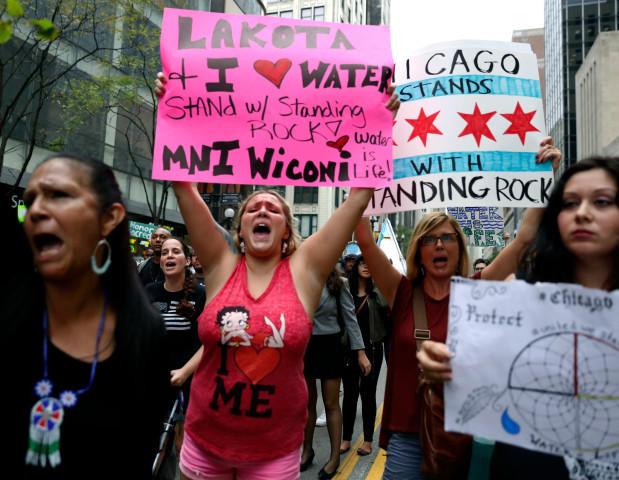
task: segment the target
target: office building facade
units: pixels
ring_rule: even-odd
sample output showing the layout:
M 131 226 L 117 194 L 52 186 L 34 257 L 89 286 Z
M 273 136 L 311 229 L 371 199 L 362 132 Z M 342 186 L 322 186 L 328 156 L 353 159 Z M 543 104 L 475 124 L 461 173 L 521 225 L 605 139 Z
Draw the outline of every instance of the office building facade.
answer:
M 129 29 L 144 27 L 144 32 L 158 31 L 164 11 L 153 4 L 140 3 L 138 15 L 129 17 L 124 14 L 120 2 L 100 2 L 99 9 L 111 12 L 107 18 L 117 18 L 113 27 L 106 24 L 103 17 L 93 16 L 94 21 L 100 19 L 98 30 L 89 37 L 85 36 L 59 40 L 49 51 L 49 60 L 44 67 L 51 74 L 68 67 L 96 42 L 101 44 L 101 51 L 73 65 L 68 73 L 50 90 L 50 98 L 46 100 L 38 113 L 35 105 L 25 109 L 21 116 L 7 119 L 16 123 L 10 133 L 3 158 L 0 180 L 2 190 L 11 191 L 9 200 L 16 211 L 21 199 L 21 194 L 33 170 L 56 149 L 75 151 L 103 161 L 113 168 L 127 207 L 129 219 L 146 224 L 152 220 L 153 209 L 160 209 L 159 223 L 175 228 L 175 233 L 184 234 L 184 224 L 170 187 L 165 188 L 163 182 L 151 180 L 152 156 L 148 147 L 148 137 L 131 127 L 129 117 L 119 109 L 110 109 L 88 118 L 83 126 L 67 135 L 66 144 L 54 145 L 54 137 L 63 127 L 65 106 L 50 99 L 69 82 L 90 77 L 120 76 L 127 71 L 120 67 L 109 67 L 111 58 L 129 50 L 123 33 Z M 17 99 L 22 85 L 36 93 L 37 85 L 29 79 L 30 71 L 36 71 L 37 52 L 31 53 L 32 58 L 22 52 L 32 41 L 32 35 L 26 29 L 16 30 L 12 39 L 2 46 L 2 62 L 10 64 L 11 55 L 21 59 L 22 68 L 4 72 L 5 79 L 11 76 L 2 93 L 4 106 Z M 165 6 L 224 13 L 263 15 L 265 11 L 262 0 L 168 0 Z M 154 108 L 150 88 L 143 86 L 136 90 L 140 105 L 132 118 L 148 125 L 152 122 Z M 35 17 L 44 17 L 56 7 L 59 2 L 52 0 L 28 6 L 27 13 Z M 35 138 L 30 123 L 36 112 L 39 118 Z M 238 195 L 228 195 L 225 199 L 238 202 Z M 219 201 L 223 198 L 218 185 L 213 196 L 219 193 Z M 157 70 L 145 74 L 153 80 Z M 235 187 L 229 192 L 236 194 L 240 188 Z M 222 212 L 229 206 L 223 203 Z
M 616 82 L 619 77 L 619 31 L 600 33 L 575 76 L 576 94 L 576 111 L 577 153 L 579 159 L 594 155 L 619 156 L 619 93 L 616 88 Z
M 564 155 L 563 169 L 578 160 L 578 144 L 576 120 L 576 73 L 584 61 L 600 32 L 617 31 L 619 22 L 619 0 L 545 0 L 545 22 L 546 122 L 548 131 Z

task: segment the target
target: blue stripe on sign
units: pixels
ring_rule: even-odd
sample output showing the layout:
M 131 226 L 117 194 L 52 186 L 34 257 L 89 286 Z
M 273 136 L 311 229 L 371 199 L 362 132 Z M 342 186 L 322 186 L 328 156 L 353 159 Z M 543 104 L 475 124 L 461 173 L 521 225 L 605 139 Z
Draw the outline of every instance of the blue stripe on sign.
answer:
M 448 76 L 411 82 L 398 86 L 397 90 L 401 102 L 415 101 L 420 99 L 451 95 L 465 95 L 472 94 L 491 95 L 509 95 L 541 98 L 541 88 L 539 80 L 499 76 L 467 75 L 460 75 L 456 76 Z
M 394 159 L 394 179 L 412 177 L 427 174 L 462 172 L 487 172 L 491 171 L 504 172 L 551 171 L 552 167 L 550 161 L 540 164 L 536 163 L 536 152 L 477 151 L 467 152 L 446 152 L 427 155 L 414 156 Z

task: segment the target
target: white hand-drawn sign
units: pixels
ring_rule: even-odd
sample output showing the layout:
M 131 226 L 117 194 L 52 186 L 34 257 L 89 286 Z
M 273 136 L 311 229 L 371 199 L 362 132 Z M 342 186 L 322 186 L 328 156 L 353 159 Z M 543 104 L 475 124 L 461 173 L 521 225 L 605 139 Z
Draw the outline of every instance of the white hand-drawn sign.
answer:
M 396 59 L 395 80 L 401 103 L 393 128 L 393 182 L 391 186 L 377 188 L 365 215 L 433 207 L 462 206 L 503 206 L 516 207 L 541 206 L 546 203 L 552 184 L 552 169 L 549 162 L 538 164 L 535 160 L 541 138 L 546 135 L 537 60 L 529 44 L 479 41 L 459 41 L 432 45 L 414 52 L 407 58 Z
M 447 344 L 452 352 L 453 380 L 445 384 L 445 430 L 474 434 L 522 447 L 557 455 L 569 455 L 586 460 L 596 459 L 619 464 L 619 291 L 609 292 L 568 284 L 528 284 L 522 281 L 506 282 L 486 282 L 454 277 L 451 287 L 450 310 Z

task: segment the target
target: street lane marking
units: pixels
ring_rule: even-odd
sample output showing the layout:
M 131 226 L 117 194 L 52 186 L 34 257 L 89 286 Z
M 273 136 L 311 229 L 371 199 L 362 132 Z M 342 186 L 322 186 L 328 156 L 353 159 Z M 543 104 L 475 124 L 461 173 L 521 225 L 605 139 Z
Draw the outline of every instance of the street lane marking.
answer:
M 339 480 L 345 480 L 350 476 L 360 457 L 356 452 L 363 442 L 363 434 L 362 432 L 351 447 L 344 460 L 341 464 L 337 474 L 332 478 Z M 383 407 L 383 403 L 381 403 L 377 410 L 374 432 L 376 433 L 382 420 Z
M 386 461 L 386 452 L 384 449 L 380 448 L 377 454 L 373 464 L 370 470 L 367 475 L 365 480 L 380 480 L 384 472 L 385 465 Z

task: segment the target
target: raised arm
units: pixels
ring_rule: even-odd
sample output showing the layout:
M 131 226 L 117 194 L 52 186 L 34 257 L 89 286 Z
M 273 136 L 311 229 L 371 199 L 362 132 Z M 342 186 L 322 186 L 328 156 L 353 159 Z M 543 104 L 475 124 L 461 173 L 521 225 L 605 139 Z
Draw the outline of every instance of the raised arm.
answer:
M 512 242 L 507 245 L 487 267 L 482 270 L 481 274 L 481 278 L 485 280 L 503 280 L 516 271 L 524 255 L 530 246 L 534 239 L 545 209 L 541 208 L 528 208 L 525 212 L 521 225 L 516 236 Z
M 292 256 L 290 262 L 294 277 L 304 279 L 296 286 L 306 297 L 309 303 L 317 304 L 324 284 L 333 267 L 336 263 L 368 203 L 374 191 L 372 188 L 352 188 L 347 199 L 334 213 L 322 228 L 303 242 L 296 252 Z
M 228 232 L 216 223 L 209 209 L 197 191 L 196 184 L 176 181 L 173 185 L 178 204 L 194 248 L 201 262 L 209 288 L 208 295 L 212 298 L 219 290 L 236 264 L 238 254 L 234 244 Z M 156 78 L 154 91 L 158 98 L 164 97 L 166 91 L 165 84 L 167 80 L 163 73 L 159 72 Z
M 306 281 L 296 287 L 302 289 L 314 305 L 318 302 L 322 288 L 328 275 L 338 259 L 368 203 L 373 194 L 373 188 L 351 188 L 348 198 L 336 211 L 322 228 L 304 242 L 291 259 L 291 269 L 301 274 L 305 273 Z M 391 84 L 387 91 L 389 98 L 385 105 L 395 118 L 401 102 L 395 90 L 395 85 Z
M 355 238 L 360 248 L 373 280 L 375 284 L 385 299 L 389 307 L 392 308 L 395 297 L 401 278 L 401 274 L 391 263 L 386 255 L 378 246 L 374 240 L 370 225 L 369 218 L 365 217 L 359 221 L 355 231 Z
M 184 182 L 173 182 L 174 191 L 177 198 L 178 204 L 194 248 L 203 267 L 207 283 L 209 287 L 208 294 L 211 299 L 219 290 L 232 271 L 238 260 L 238 254 L 230 236 L 223 228 L 216 223 L 209 209 L 199 194 L 195 184 Z
M 504 248 L 490 265 L 483 270 L 480 277 L 485 280 L 503 280 L 516 271 L 524 255 L 530 246 L 534 239 L 545 210 L 544 208 L 528 208 L 525 212 L 517 234 L 513 241 Z M 546 137 L 541 141 L 537 156 L 537 163 L 543 163 L 547 161 L 552 161 L 553 172 L 556 173 L 562 157 L 561 151 L 553 145 L 551 137 Z

